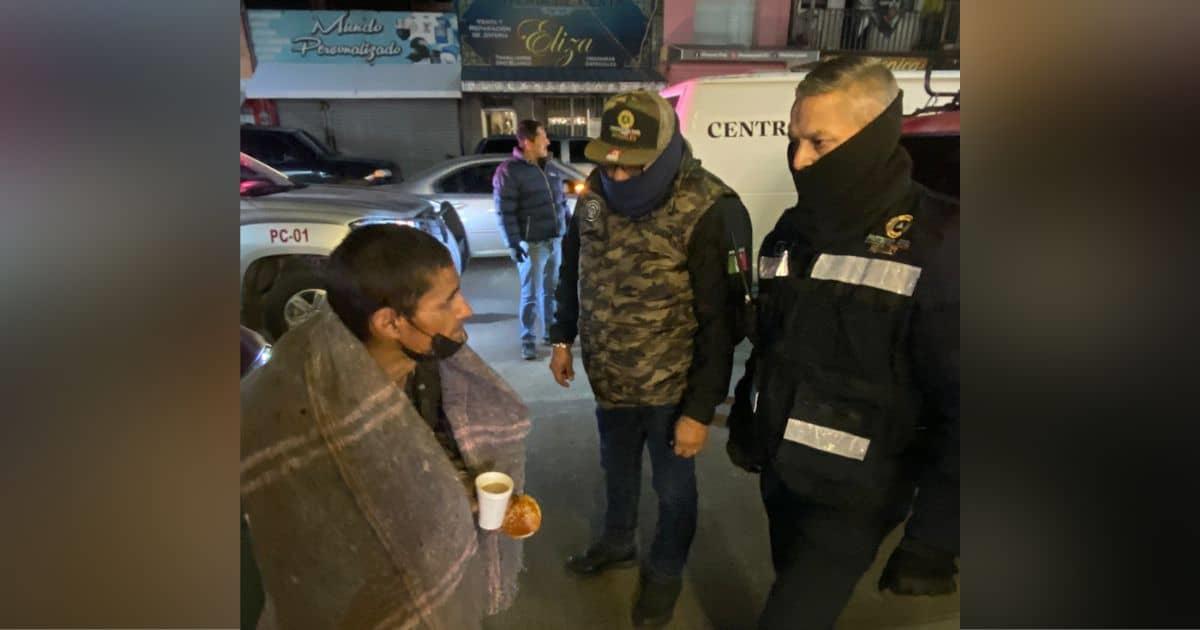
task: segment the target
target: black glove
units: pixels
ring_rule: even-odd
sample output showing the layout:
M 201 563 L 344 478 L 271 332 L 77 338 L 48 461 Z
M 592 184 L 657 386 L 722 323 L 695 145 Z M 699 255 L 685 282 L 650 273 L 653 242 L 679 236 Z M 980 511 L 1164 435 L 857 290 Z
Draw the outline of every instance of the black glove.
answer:
M 518 244 L 511 247 L 510 252 L 510 256 L 514 262 L 519 263 L 523 262 L 528 258 L 527 253 L 521 245 Z
M 954 576 L 957 571 L 954 554 L 929 547 L 905 538 L 891 555 L 878 583 L 879 591 L 890 590 L 899 595 L 940 595 L 953 593 L 958 589 Z
M 756 357 L 753 353 L 747 363 L 746 372 L 735 388 L 734 398 L 726 425 L 729 431 L 726 446 L 726 453 L 734 465 L 750 473 L 760 473 L 767 459 L 762 442 L 759 438 L 751 402 Z

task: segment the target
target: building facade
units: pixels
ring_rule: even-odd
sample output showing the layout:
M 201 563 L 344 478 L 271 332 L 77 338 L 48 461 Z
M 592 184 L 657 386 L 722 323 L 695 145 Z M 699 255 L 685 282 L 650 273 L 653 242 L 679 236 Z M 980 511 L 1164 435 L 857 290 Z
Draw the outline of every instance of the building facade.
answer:
M 560 0 L 459 0 L 458 11 L 463 43 L 461 124 L 464 149 L 470 152 L 482 137 L 512 134 L 512 127 L 521 119 L 532 118 L 544 122 L 551 137 L 589 136 L 598 133 L 599 117 L 605 97 L 631 89 L 659 90 L 667 84 L 656 68 L 662 40 L 662 0 L 585 0 L 579 3 Z
M 400 165 L 402 176 L 450 157 L 472 152 L 482 138 L 511 135 L 519 119 L 532 118 L 544 122 L 552 138 L 596 136 L 603 102 L 610 95 L 630 89 L 657 90 L 695 77 L 784 70 L 842 53 L 876 55 L 895 69 L 957 68 L 958 0 L 459 0 L 455 2 L 401 2 L 397 0 L 253 0 L 242 15 L 242 122 L 303 128 L 335 150 L 366 157 L 388 158 Z M 948 50 L 948 60 L 935 59 Z
M 249 9 L 245 15 L 256 66 L 243 87 L 246 99 L 272 102 L 277 113 L 275 125 L 302 128 L 334 150 L 363 157 L 391 159 L 400 166 L 401 174 L 414 172 L 460 153 L 459 104 L 461 96 L 461 44 L 455 12 L 340 10 L 305 11 L 299 10 Z
M 666 51 L 663 72 L 671 85 L 696 77 L 785 70 L 841 54 L 872 55 L 896 70 L 922 70 L 930 64 L 939 69 L 957 69 L 959 0 L 665 0 L 664 27 Z

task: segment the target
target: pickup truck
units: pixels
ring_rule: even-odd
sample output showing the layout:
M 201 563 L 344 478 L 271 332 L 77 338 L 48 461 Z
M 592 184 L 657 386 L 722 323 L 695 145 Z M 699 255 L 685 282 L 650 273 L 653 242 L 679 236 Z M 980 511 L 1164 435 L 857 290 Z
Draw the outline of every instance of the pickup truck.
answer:
M 448 202 L 438 202 L 393 190 L 347 186 L 302 184 L 242 152 L 240 191 L 240 264 L 242 325 L 260 332 L 273 341 L 312 315 L 325 301 L 326 292 L 323 272 L 328 256 L 350 231 L 364 225 L 386 223 L 416 227 L 435 237 L 448 249 L 459 273 L 463 271 L 467 244 L 465 230 L 455 208 Z
M 391 160 L 354 157 L 334 152 L 307 131 L 299 129 L 250 125 L 242 125 L 241 130 L 241 151 L 280 171 L 293 180 L 302 183 L 325 183 L 366 185 L 396 183 L 401 181 L 400 168 Z

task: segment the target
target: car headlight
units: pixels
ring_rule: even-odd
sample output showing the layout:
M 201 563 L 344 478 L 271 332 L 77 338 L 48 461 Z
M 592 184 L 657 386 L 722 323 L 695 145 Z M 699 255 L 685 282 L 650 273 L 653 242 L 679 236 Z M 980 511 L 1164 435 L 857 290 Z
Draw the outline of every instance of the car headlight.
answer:
M 417 222 L 413 220 L 396 219 L 373 217 L 367 217 L 350 222 L 349 226 L 352 230 L 371 225 L 399 225 L 412 227 L 416 228 L 419 227 Z
M 268 344 L 261 349 L 253 361 L 250 367 L 251 371 L 266 364 L 270 359 L 272 355 L 272 346 Z

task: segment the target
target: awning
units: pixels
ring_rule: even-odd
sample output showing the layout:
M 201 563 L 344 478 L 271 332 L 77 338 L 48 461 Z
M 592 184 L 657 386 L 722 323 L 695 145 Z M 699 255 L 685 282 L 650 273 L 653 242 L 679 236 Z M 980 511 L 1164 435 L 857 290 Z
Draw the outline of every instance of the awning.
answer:
M 666 87 L 666 80 L 654 70 L 623 68 L 592 68 L 466 66 L 462 67 L 462 82 L 461 87 L 463 92 L 489 92 L 512 93 L 530 92 L 545 93 L 616 93 L 639 89 L 658 91 Z
M 323 64 L 261 63 L 256 69 L 253 75 L 245 84 L 245 98 L 339 99 L 372 98 L 461 98 L 460 81 L 461 66 L 457 64 L 379 64 L 375 65 Z

